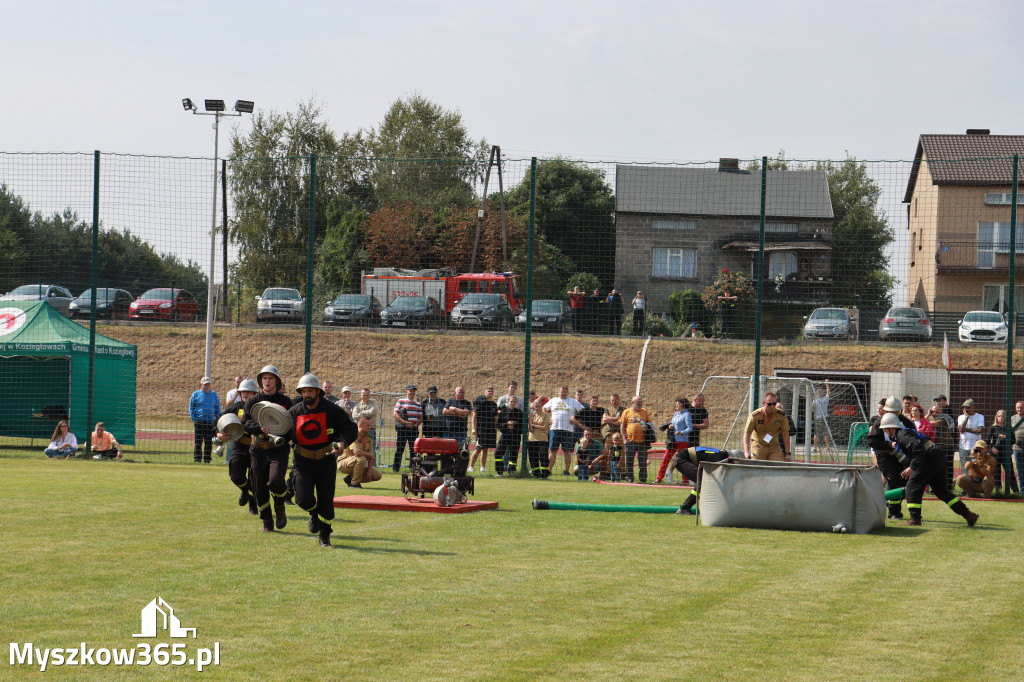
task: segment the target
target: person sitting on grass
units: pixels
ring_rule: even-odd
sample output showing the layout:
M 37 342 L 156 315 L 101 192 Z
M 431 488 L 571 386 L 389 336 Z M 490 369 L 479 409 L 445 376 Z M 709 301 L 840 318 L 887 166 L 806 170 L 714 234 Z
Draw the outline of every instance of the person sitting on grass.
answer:
M 586 428 L 583 436 L 577 444 L 574 452 L 576 463 L 576 471 L 578 480 L 582 481 L 588 478 L 591 471 L 599 472 L 606 463 L 608 456 L 600 441 L 594 437 L 593 429 Z
M 93 459 L 97 460 L 110 459 L 119 459 L 123 456 L 121 447 L 112 433 L 106 431 L 104 422 L 97 422 L 95 430 L 91 435 L 91 449 L 93 453 Z
M 70 431 L 68 422 L 64 421 L 60 421 L 53 432 L 49 446 L 44 450 L 44 454 L 50 458 L 58 458 L 67 459 L 74 455 L 77 450 L 78 444 L 75 434 Z

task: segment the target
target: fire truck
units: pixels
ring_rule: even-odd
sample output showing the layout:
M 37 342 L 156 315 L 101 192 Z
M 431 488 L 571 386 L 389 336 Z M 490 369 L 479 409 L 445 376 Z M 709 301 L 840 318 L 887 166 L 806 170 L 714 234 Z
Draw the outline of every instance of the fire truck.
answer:
M 435 298 L 448 315 L 463 296 L 470 293 L 495 293 L 504 294 L 516 315 L 523 309 L 523 298 L 520 292 L 518 275 L 512 272 L 493 273 L 468 273 L 458 274 L 448 269 L 409 270 L 392 268 L 376 268 L 369 274 L 364 272 L 362 278 L 362 293 L 375 296 L 386 306 L 399 296 L 422 296 Z

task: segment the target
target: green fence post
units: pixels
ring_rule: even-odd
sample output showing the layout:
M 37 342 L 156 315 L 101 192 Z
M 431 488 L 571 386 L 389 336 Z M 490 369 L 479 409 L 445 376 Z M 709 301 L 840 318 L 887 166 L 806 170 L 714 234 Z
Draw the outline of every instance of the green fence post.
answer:
M 524 373 L 523 388 L 523 424 L 521 440 L 521 464 L 520 471 L 527 472 L 529 465 L 528 453 L 529 435 L 529 408 L 528 399 L 530 386 L 532 331 L 532 298 L 534 255 L 535 221 L 536 189 L 537 158 L 532 156 L 530 170 L 530 192 L 527 267 L 525 309 Z
M 98 275 L 98 234 L 99 212 L 100 170 L 100 150 L 94 150 L 94 173 L 91 260 L 90 271 L 90 282 L 92 302 L 90 313 L 90 334 L 88 371 L 86 437 L 82 440 L 85 445 L 85 454 L 89 452 L 88 434 L 93 421 L 95 365 L 96 335 L 97 285 Z
M 310 159 L 310 188 L 308 229 L 306 300 L 304 306 L 305 330 L 305 356 L 304 373 L 310 373 L 311 347 L 311 324 L 312 302 L 313 269 L 314 255 L 315 226 L 316 170 L 316 154 L 311 154 Z
M 750 402 L 751 411 L 755 409 L 759 403 L 760 389 L 759 383 L 760 375 L 761 345 L 761 327 L 763 296 L 763 285 L 765 230 L 766 187 L 767 163 L 767 157 L 763 156 L 762 161 L 760 199 L 758 266 L 756 270 L 757 286 L 757 295 L 755 313 L 755 345 L 754 374 Z
M 1008 307 L 1007 326 L 1007 344 L 1005 394 L 1005 415 L 1014 415 L 1012 397 L 1013 357 L 1016 312 L 1014 299 L 1016 238 L 1019 155 L 1014 154 L 1012 161 L 1011 214 L 1010 227 L 1008 292 L 1007 303 Z M 1012 436 L 1010 426 L 1010 419 L 1006 419 L 1006 443 L 1012 443 Z M 1009 483 L 1004 490 L 1009 491 Z M 1009 476 L 1015 475 L 1008 472 Z

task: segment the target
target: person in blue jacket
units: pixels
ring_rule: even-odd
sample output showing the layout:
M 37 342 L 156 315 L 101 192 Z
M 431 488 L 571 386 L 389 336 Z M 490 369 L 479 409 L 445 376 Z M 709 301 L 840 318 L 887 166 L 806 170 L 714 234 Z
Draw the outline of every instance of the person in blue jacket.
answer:
M 221 414 L 219 397 L 216 392 L 212 390 L 210 377 L 204 376 L 201 380 L 201 387 L 191 395 L 189 403 L 189 415 L 194 425 L 194 462 L 201 462 L 210 463 L 212 454 L 212 439 L 216 433 L 216 423 Z

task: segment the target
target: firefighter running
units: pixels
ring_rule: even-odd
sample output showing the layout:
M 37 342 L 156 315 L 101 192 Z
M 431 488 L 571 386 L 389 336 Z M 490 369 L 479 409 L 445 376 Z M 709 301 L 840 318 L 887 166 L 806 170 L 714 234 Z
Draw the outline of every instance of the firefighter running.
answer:
M 340 407 L 324 399 L 324 392 L 317 377 L 310 373 L 303 376 L 296 386 L 303 400 L 288 409 L 295 425 L 288 437 L 294 444 L 295 504 L 310 515 L 308 526 L 310 532 L 318 534 L 320 546 L 329 547 L 333 521 L 337 466 L 337 454 L 357 438 L 357 429 L 348 414 Z
M 698 500 L 699 479 L 703 473 L 699 466 L 700 462 L 718 462 L 726 460 L 731 456 L 728 451 L 705 447 L 697 446 L 678 451 L 673 455 L 672 466 L 693 483 L 694 487 L 687 498 L 676 513 L 681 514 L 694 514 L 693 509 Z M 737 453 L 736 458 L 742 458 L 742 453 Z
M 240 489 L 239 506 L 249 506 L 249 512 L 253 515 L 258 515 L 257 508 L 250 478 L 251 461 L 250 448 L 252 444 L 252 437 L 248 433 L 233 444 L 228 462 L 228 471 L 231 481 Z M 248 378 L 241 382 L 238 388 L 238 399 L 225 407 L 224 414 L 237 414 L 240 420 L 243 418 L 245 406 L 248 400 L 257 394 L 259 390 L 255 382 Z M 229 441 L 229 435 L 219 432 L 215 436 L 222 442 Z
M 253 405 L 265 401 L 274 403 L 288 410 L 292 405 L 291 401 L 284 393 L 284 386 L 277 368 L 266 364 L 257 376 L 256 381 L 262 391 L 246 402 L 242 419 L 244 430 L 253 437 L 250 448 L 251 464 L 251 480 L 258 511 L 263 524 L 263 532 L 272 532 L 275 527 L 274 515 L 276 515 L 276 528 L 283 529 L 287 522 L 284 498 L 286 491 L 285 478 L 288 464 L 289 450 L 287 442 L 276 445 L 267 428 L 261 426 L 252 414 Z M 273 498 L 273 513 L 270 507 Z
M 879 403 L 878 414 L 871 418 L 866 441 L 874 457 L 876 466 L 884 477 L 886 491 L 902 489 L 906 486 L 901 473 L 907 465 L 898 459 L 899 453 L 892 449 L 889 438 L 879 425 L 882 418 L 887 414 L 895 414 L 902 424 L 901 428 L 914 428 L 914 423 L 901 414 L 902 406 L 899 400 L 893 395 Z M 889 520 L 903 520 L 902 498 L 887 502 Z
M 880 419 L 880 427 L 888 437 L 891 450 L 905 467 L 900 474 L 907 482 L 905 492 L 910 519 L 902 525 L 920 526 L 922 522 L 922 499 L 925 487 L 930 485 L 936 497 L 949 505 L 952 511 L 966 519 L 968 525 L 973 527 L 978 519 L 978 514 L 971 512 L 963 502 L 948 490 L 945 473 L 945 452 L 936 446 L 932 441 L 913 429 L 906 428 L 894 413 L 887 413 Z

